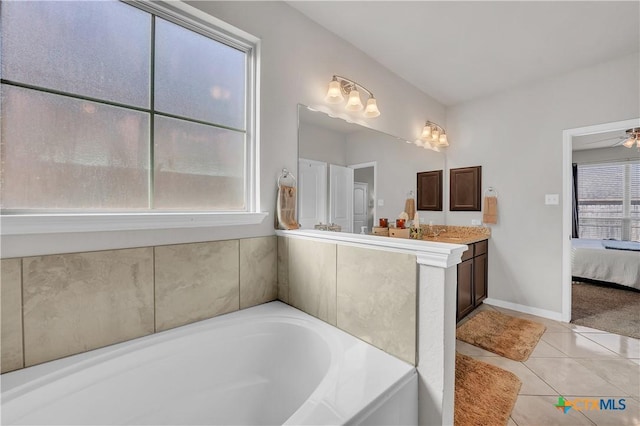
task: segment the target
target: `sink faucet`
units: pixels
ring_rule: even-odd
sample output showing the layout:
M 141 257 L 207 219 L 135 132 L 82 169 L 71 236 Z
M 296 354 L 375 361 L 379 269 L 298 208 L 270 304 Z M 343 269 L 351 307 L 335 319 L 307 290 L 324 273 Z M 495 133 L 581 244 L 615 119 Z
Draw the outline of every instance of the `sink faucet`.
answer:
M 435 229 L 434 227 L 433 231 L 433 235 L 435 239 L 436 238 L 442 233 L 446 232 L 447 231 L 443 228 L 439 229 Z

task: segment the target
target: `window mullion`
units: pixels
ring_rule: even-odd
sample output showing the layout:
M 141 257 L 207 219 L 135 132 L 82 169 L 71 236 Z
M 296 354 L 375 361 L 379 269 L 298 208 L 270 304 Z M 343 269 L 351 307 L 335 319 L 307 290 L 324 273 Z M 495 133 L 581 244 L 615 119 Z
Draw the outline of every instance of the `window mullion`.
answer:
M 155 173 L 155 160 L 154 156 L 155 134 L 155 44 L 155 30 L 156 16 L 151 13 L 151 31 L 150 62 L 150 106 L 149 153 L 149 192 L 148 197 L 149 209 L 154 209 Z

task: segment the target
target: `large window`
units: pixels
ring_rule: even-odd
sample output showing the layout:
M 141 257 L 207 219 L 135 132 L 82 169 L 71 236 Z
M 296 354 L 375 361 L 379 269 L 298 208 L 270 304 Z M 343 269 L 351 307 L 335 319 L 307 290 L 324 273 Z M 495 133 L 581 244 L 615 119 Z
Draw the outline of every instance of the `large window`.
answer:
M 170 13 L 139 8 L 116 1 L 48 2 L 11 1 L 1 4 L 2 45 L 1 204 L 4 213 L 153 212 L 166 211 L 253 212 L 255 132 L 253 126 L 255 78 L 254 45 L 197 21 L 181 18 L 179 26 Z
M 612 239 L 640 241 L 640 163 L 627 163 L 625 164 L 602 164 L 578 165 L 578 195 L 579 237 L 594 239 Z

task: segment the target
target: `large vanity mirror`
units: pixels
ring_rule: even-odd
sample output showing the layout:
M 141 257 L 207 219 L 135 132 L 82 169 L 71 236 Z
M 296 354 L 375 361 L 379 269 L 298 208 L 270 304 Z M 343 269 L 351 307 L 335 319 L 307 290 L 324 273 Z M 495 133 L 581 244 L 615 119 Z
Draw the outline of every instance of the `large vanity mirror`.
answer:
M 313 110 L 303 105 L 298 105 L 298 221 L 303 229 L 311 229 L 320 224 L 334 224 L 339 226 L 340 231 L 354 233 L 370 233 L 373 225 L 378 223 L 378 218 L 388 218 L 390 222 L 397 218 L 405 209 L 405 203 L 408 198 L 416 198 L 417 172 L 445 170 L 445 157 L 443 153 L 420 147 L 399 138 Z M 444 214 L 440 211 L 419 211 L 421 221 L 444 224 Z

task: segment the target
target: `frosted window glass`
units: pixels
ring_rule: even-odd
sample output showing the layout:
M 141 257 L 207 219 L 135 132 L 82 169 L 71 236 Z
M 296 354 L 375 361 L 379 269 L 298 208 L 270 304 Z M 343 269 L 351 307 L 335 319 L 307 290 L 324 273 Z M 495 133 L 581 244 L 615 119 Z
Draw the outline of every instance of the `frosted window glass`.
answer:
M 158 111 L 239 129 L 245 129 L 245 68 L 246 54 L 238 50 L 161 19 L 156 18 L 156 37 L 155 106 Z
M 148 209 L 149 119 L 148 114 L 7 85 L 2 85 L 1 161 L 2 165 L 0 176 L 2 207 L 6 209 Z
M 151 15 L 121 2 L 87 1 L 4 1 L 2 5 L 2 74 L 5 79 L 46 88 L 145 108 L 149 107 L 151 24 Z
M 154 206 L 159 209 L 232 210 L 245 210 L 244 191 L 245 138 L 244 133 L 164 117 L 156 116 L 155 123 L 155 143 L 154 147 L 155 167 L 155 179 Z

